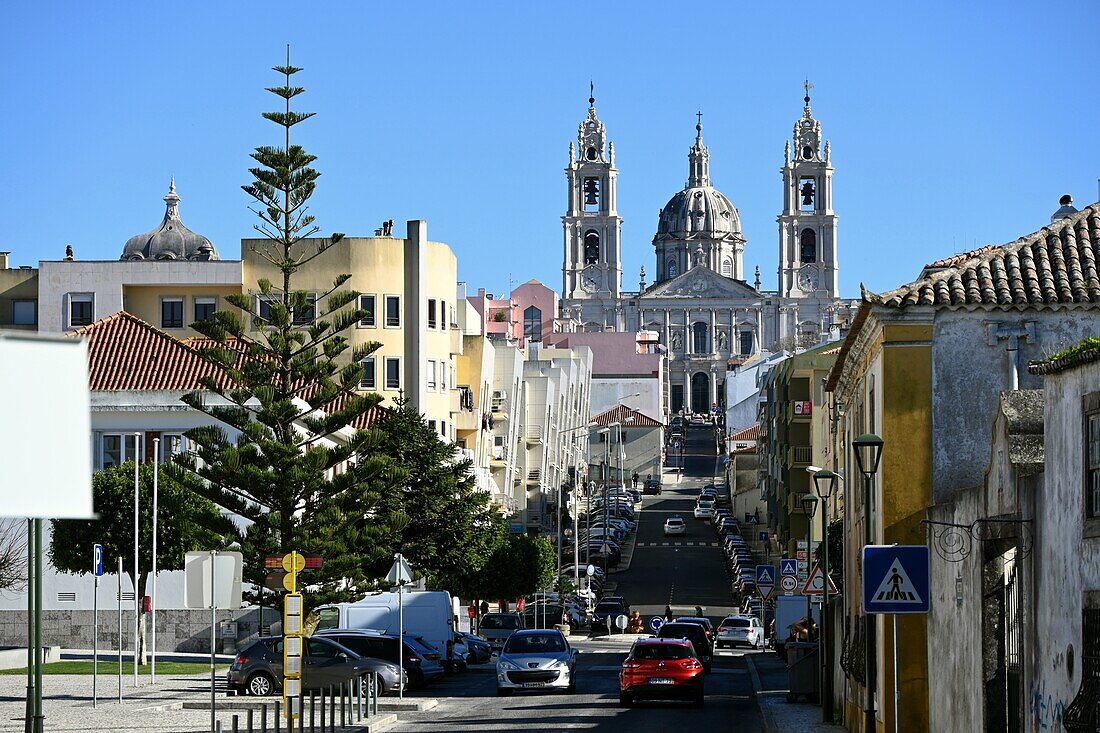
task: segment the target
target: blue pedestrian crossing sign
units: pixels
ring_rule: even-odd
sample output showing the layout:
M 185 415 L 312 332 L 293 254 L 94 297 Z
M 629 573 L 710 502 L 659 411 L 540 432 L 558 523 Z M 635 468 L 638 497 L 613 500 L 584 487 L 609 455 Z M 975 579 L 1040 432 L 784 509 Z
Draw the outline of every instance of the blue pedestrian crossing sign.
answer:
M 649 624 L 650 628 L 654 633 L 658 632 L 665 622 L 664 618 L 660 616 L 655 616 L 650 619 Z
M 782 558 L 780 561 L 780 576 L 797 576 L 797 559 L 793 558 Z
M 863 608 L 866 613 L 877 614 L 928 614 L 930 609 L 930 556 L 928 547 L 923 545 L 870 545 L 863 548 Z
M 774 586 L 775 582 L 775 568 L 771 565 L 756 565 L 756 582 L 757 586 Z

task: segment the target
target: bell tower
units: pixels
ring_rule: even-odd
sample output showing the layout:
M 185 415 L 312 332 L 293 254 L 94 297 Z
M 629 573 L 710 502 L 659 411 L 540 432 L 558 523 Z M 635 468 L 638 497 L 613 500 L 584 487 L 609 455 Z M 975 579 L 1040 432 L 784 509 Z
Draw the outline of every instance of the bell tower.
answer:
M 822 149 L 821 123 L 812 116 L 809 92 L 814 86 L 807 81 L 804 85 L 805 91 L 803 116 L 794 125 L 792 156 L 791 142 L 787 142 L 782 171 L 784 186 L 784 206 L 779 218 L 779 292 L 782 297 L 799 298 L 836 298 L 838 290 L 837 218 L 833 209 L 832 184 L 833 168 L 831 164 L 829 142 L 825 141 Z
M 604 124 L 597 117 L 593 90 L 590 86 L 589 106 L 586 118 L 579 125 L 577 147 L 571 142 L 569 148 L 569 164 L 565 171 L 568 183 L 568 201 L 566 213 L 562 218 L 564 250 L 563 265 L 563 299 L 617 298 L 621 290 L 621 219 L 617 213 L 617 170 L 614 164 L 614 145 L 607 142 Z

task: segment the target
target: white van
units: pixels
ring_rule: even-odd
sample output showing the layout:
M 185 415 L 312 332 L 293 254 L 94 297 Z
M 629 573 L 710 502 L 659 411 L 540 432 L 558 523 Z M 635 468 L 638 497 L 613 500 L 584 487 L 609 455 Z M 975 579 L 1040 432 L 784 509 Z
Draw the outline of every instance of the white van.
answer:
M 381 592 L 369 595 L 355 602 L 324 605 L 317 608 L 310 614 L 306 627 L 309 632 L 332 629 L 372 629 L 396 636 L 399 632 L 398 592 Z M 403 593 L 403 628 L 407 635 L 421 637 L 438 650 L 447 662 L 451 662 L 454 639 L 454 623 L 452 598 L 447 591 L 408 591 Z

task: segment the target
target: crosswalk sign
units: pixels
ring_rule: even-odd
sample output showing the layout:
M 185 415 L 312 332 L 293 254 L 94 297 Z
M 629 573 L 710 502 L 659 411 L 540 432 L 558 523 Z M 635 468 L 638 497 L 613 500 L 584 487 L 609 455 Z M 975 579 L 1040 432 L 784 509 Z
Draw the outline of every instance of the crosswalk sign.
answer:
M 766 585 L 774 586 L 775 582 L 775 568 L 771 565 L 756 565 L 756 582 L 757 586 Z
M 794 558 L 782 558 L 780 561 L 780 574 L 784 576 L 795 576 L 797 573 L 797 560 Z
M 930 556 L 928 547 L 923 545 L 900 545 L 880 546 L 870 545 L 863 548 L 863 607 L 865 612 L 875 614 L 927 614 L 930 609 Z

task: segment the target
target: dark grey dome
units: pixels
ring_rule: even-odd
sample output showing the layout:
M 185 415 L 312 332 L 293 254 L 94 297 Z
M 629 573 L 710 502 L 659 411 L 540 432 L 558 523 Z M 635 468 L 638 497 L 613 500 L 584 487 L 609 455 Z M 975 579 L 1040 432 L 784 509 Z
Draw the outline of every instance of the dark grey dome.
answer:
M 663 208 L 659 217 L 657 238 L 662 239 L 668 237 L 680 239 L 692 235 L 703 235 L 717 239 L 721 239 L 734 234 L 741 235 L 741 225 L 738 211 L 726 196 L 711 186 L 696 186 L 686 188 L 673 196 Z
M 164 198 L 166 210 L 163 220 L 158 227 L 148 232 L 131 237 L 125 245 L 121 260 L 218 260 L 219 256 L 215 248 L 207 238 L 188 229 L 182 222 L 179 215 L 179 204 L 180 198 L 176 193 L 173 179 L 168 193 Z

